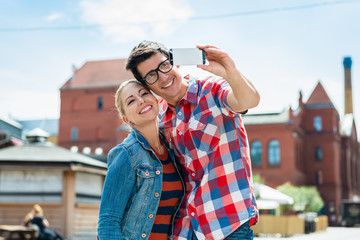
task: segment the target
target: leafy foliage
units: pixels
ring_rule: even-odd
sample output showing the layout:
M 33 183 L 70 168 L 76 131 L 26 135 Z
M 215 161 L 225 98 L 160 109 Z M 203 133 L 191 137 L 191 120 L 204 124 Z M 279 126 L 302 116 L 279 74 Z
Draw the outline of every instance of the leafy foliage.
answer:
M 292 210 L 296 211 L 305 212 L 317 212 L 323 207 L 324 203 L 316 187 L 310 186 L 299 186 L 299 187 L 291 185 L 290 183 L 286 183 L 276 188 L 282 193 L 286 194 L 294 199 L 294 203 L 292 206 Z
M 254 176 L 253 174 L 253 181 L 254 183 L 258 183 L 263 184 L 264 182 L 264 181 L 259 174 L 255 174 Z

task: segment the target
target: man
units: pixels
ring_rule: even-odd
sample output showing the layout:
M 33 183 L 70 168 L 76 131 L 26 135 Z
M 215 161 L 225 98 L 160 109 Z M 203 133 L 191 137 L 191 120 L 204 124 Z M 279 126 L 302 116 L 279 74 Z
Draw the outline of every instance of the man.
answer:
M 205 51 L 208 65 L 199 65 L 198 67 L 215 75 L 202 80 L 191 77 L 182 77 L 177 67 L 173 67 L 169 61 L 169 51 L 165 46 L 157 42 L 143 41 L 133 49 L 130 54 L 126 68 L 132 71 L 133 75 L 156 94 L 163 98 L 160 102 L 160 128 L 164 130 L 170 135 L 169 140 L 173 145 L 179 161 L 185 170 L 186 194 L 180 211 L 181 215 L 176 221 L 174 232 L 175 239 L 252 239 L 253 234 L 250 226 L 257 222 L 258 216 L 252 179 L 247 135 L 240 114 L 258 105 L 260 97 L 252 83 L 241 74 L 228 54 L 222 50 L 210 45 L 196 46 Z

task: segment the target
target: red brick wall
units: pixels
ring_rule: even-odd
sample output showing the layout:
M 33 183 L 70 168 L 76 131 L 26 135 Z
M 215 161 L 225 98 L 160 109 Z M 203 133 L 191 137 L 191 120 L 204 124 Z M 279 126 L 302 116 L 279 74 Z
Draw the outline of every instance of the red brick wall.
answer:
M 59 128 L 59 145 L 68 149 L 72 146 L 78 146 L 80 152 L 85 147 L 91 147 L 91 153 L 94 153 L 95 148 L 102 147 L 105 155 L 114 146 L 118 143 L 117 135 L 117 129 L 122 123 L 118 115 L 114 102 L 114 96 L 117 88 L 112 87 L 108 88 L 103 88 L 62 90 L 60 93 L 61 102 Z M 78 141 L 71 141 L 71 129 L 75 127 L 78 129 Z M 103 110 L 98 110 L 98 98 L 103 97 Z M 75 100 L 77 108 L 73 110 L 74 102 Z
M 301 170 L 296 168 L 296 136 L 294 137 L 292 124 L 264 124 L 262 125 L 247 125 L 246 127 L 249 139 L 249 145 L 255 140 L 262 142 L 262 164 L 259 166 L 253 165 L 253 173 L 261 175 L 267 185 L 275 187 L 289 181 L 293 184 L 300 185 L 305 182 L 304 175 Z M 274 139 L 278 140 L 280 144 L 280 164 L 274 166 L 268 164 L 268 143 Z

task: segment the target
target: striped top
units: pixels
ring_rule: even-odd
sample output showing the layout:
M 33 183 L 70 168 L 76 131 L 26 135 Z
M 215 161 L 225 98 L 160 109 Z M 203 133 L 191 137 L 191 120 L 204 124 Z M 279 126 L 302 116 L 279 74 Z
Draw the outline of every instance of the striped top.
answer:
M 148 240 L 167 240 L 172 218 L 175 212 L 175 207 L 177 203 L 182 196 L 183 188 L 180 178 L 171 160 L 168 156 L 168 152 L 166 151 L 162 154 L 156 153 L 154 149 L 153 150 L 161 161 L 163 166 L 163 176 L 162 191 L 160 200 L 157 212 L 155 217 L 153 226 Z

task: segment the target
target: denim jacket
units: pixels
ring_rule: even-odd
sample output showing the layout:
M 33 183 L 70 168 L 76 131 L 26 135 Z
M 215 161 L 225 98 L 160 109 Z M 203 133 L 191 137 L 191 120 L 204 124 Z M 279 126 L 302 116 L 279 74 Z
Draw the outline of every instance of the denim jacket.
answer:
M 154 217 L 150 217 L 156 214 L 162 191 L 162 166 L 161 162 L 156 156 L 146 139 L 134 128 L 127 138 L 122 143 L 111 149 L 108 155 L 108 170 L 104 185 L 100 208 L 98 227 L 98 240 L 137 239 L 148 239 L 153 225 Z M 185 192 L 185 187 L 177 164 L 173 153 L 166 144 L 164 137 L 160 134 L 161 139 L 165 146 L 170 156 L 179 175 Z M 176 205 L 176 212 L 178 212 L 183 196 Z M 173 226 L 168 238 L 172 239 Z M 170 224 L 174 225 L 174 215 Z

